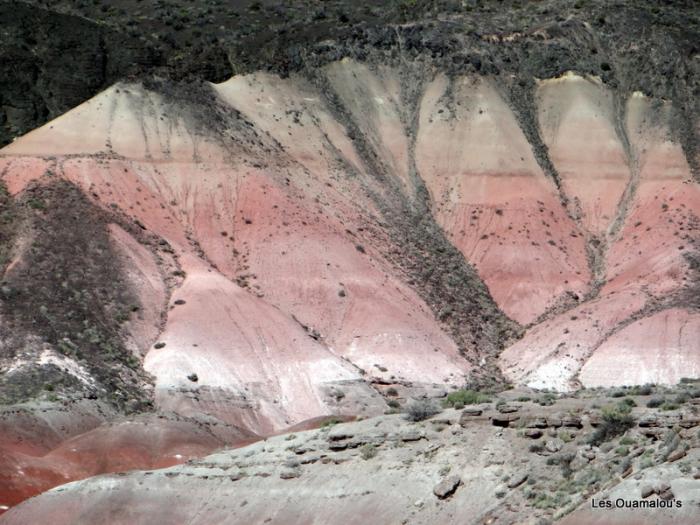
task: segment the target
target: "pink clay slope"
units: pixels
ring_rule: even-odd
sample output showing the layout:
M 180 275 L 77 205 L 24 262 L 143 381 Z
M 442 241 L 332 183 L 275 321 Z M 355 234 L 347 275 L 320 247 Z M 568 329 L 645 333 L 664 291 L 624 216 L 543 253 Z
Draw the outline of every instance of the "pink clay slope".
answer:
M 316 86 L 300 78 L 255 74 L 235 77 L 213 88 L 219 103 L 235 109 L 250 123 L 250 129 L 225 129 L 240 140 L 225 142 L 193 124 L 193 108 L 175 108 L 166 99 L 137 85 L 120 84 L 1 150 L 0 177 L 14 195 L 49 172 L 78 184 L 97 204 L 116 208 L 168 242 L 175 254 L 167 267 L 119 226 L 110 227 L 145 306 L 140 319 L 130 327 L 130 347 L 155 377 L 157 406 L 186 416 L 204 414 L 254 433 L 267 434 L 322 414 L 378 414 L 386 408 L 371 381 L 462 386 L 472 367 L 415 289 L 379 249 L 392 242 L 376 224 L 379 212 L 368 191 L 386 191 L 366 166 L 344 124 Z M 425 84 L 412 141 L 405 128 L 407 108 L 401 106 L 399 74 L 388 67 L 375 71 L 346 59 L 322 71 L 388 172 L 409 197 L 416 192 L 418 176 L 430 194 L 434 217 L 454 245 L 477 270 L 501 309 L 528 329 L 499 357 L 503 373 L 514 382 L 566 390 L 582 385 L 676 382 L 681 376 L 700 373 L 700 318 L 675 300 L 691 278 L 684 254 L 697 248 L 692 233 L 700 196 L 680 147 L 669 138 L 668 113 L 640 95 L 622 101 L 596 81 L 571 75 L 541 82 L 537 99 L 540 130 L 561 183 L 541 168 L 508 103 L 490 79 L 436 77 Z M 13 454 L 43 455 L 60 445 L 60 440 L 44 447 L 16 449 Z M 177 266 L 185 277 L 173 280 L 169 274 Z M 599 259 L 591 259 L 591 242 L 597 243 Z M 171 454 L 169 446 L 153 454 Z

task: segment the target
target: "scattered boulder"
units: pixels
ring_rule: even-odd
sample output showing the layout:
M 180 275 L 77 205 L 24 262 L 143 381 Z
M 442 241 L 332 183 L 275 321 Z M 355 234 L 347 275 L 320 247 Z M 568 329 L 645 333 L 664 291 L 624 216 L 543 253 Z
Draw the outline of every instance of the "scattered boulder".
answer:
M 498 414 L 491 417 L 492 424 L 495 426 L 504 427 L 508 427 L 512 423 L 519 420 L 519 415 L 512 413 L 506 414 Z
M 562 422 L 561 418 L 557 417 L 548 417 L 546 418 L 547 426 L 557 428 L 562 426 Z
M 673 492 L 671 491 L 667 491 L 660 494 L 659 493 L 659 498 L 663 500 L 671 500 L 675 498 L 675 496 Z
M 532 439 L 536 439 L 540 438 L 543 434 L 543 432 L 539 429 L 527 429 L 524 434 L 527 437 Z
M 581 429 L 583 426 L 581 418 L 577 416 L 573 415 L 568 415 L 562 418 L 562 426 L 566 427 L 573 428 Z
M 311 455 L 303 457 L 300 461 L 300 464 L 310 464 L 318 462 L 321 458 L 321 456 L 319 455 Z
M 283 479 L 289 479 L 298 478 L 301 474 L 301 473 L 300 469 L 296 468 L 289 468 L 282 470 L 280 473 L 280 478 Z
M 649 485 L 643 485 L 641 489 L 641 498 L 645 499 L 655 494 L 656 492 L 653 486 Z
M 659 498 L 663 500 L 671 500 L 675 498 L 675 496 L 670 487 L 670 485 L 667 489 L 662 491 L 658 492 Z
M 398 440 L 404 442 L 408 442 L 417 441 L 425 437 L 423 433 L 417 430 L 408 430 L 401 432 L 398 436 Z
M 687 418 L 684 418 L 679 421 L 678 424 L 681 428 L 686 428 L 684 429 L 692 428 L 696 426 L 700 425 L 700 418 L 696 417 L 691 417 Z
M 508 414 L 517 412 L 520 410 L 520 406 L 516 405 L 506 404 L 500 404 L 502 405 L 497 405 L 497 411 L 503 414 Z
M 563 443 L 561 440 L 557 439 L 552 439 L 554 440 L 547 440 L 545 444 L 545 449 L 550 452 L 553 453 L 557 452 L 562 449 Z
M 527 480 L 529 475 L 526 473 L 521 473 L 513 476 L 510 480 L 507 485 L 509 489 L 513 489 L 516 488 L 521 485 Z
M 674 462 L 686 456 L 686 450 L 683 448 L 679 448 L 669 454 L 666 459 L 668 463 Z
M 671 490 L 671 485 L 667 482 L 661 482 L 654 486 L 654 491 L 658 494 Z
M 654 414 L 649 414 L 641 417 L 638 422 L 638 426 L 644 428 L 655 427 L 659 426 L 658 417 Z
M 337 428 L 337 427 L 329 432 L 327 440 L 332 441 L 340 441 L 348 439 L 353 438 L 355 434 L 351 432 L 345 427 Z
M 640 433 L 646 437 L 650 437 L 655 439 L 659 439 L 661 437 L 665 434 L 665 430 L 661 428 L 645 428 L 640 431 Z
M 459 420 L 459 425 L 464 428 L 476 421 L 478 416 L 482 416 L 480 415 L 484 412 L 480 409 L 465 409 L 462 413 Z
M 531 418 L 525 423 L 526 428 L 532 428 L 543 429 L 548 427 L 547 420 L 542 417 L 534 417 L 536 418 Z
M 434 487 L 433 492 L 439 499 L 445 499 L 454 494 L 457 489 L 461 483 L 461 479 L 458 475 L 454 475 L 446 478 L 441 481 Z

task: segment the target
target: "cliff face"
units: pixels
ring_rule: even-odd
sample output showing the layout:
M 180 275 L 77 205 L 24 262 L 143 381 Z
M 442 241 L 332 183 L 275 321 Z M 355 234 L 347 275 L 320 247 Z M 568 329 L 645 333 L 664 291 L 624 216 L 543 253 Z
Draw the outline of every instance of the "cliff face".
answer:
M 6 505 L 65 480 L 126 468 L 163 466 L 325 415 L 376 416 L 397 404 L 390 394 L 439 396 L 464 385 L 494 389 L 509 383 L 569 392 L 584 387 L 677 383 L 683 377 L 700 376 L 698 121 L 696 11 L 689 6 L 657 11 L 632 3 L 604 13 L 598 4 L 452 8 L 420 2 L 383 10 L 373 23 L 354 6 L 336 33 L 321 18 L 299 33 L 301 5 L 245 7 L 225 49 L 238 75 L 202 73 L 169 55 L 175 44 L 126 43 L 121 24 L 130 17 L 117 10 L 94 35 L 90 20 L 80 20 L 66 48 L 102 50 L 77 69 L 50 58 L 45 38 L 29 49 L 25 69 L 42 60 L 35 85 L 22 100 L 38 97 L 54 109 L 32 119 L 8 97 L 21 96 L 15 85 L 1 96 L 11 135 L 73 105 L 77 107 L 0 149 L 0 395 L 4 405 L 0 436 L 8 471 L 34 471 L 27 484 L 8 485 Z M 35 21 L 48 38 L 65 39 L 77 8 L 58 4 Z M 257 45 L 240 24 L 275 20 L 297 9 Z M 19 5 L 9 23 L 23 39 L 38 2 Z M 134 73 L 159 73 L 118 82 L 81 104 L 61 97 L 68 92 L 81 99 L 124 76 L 127 57 Z M 97 458 L 87 464 L 66 451 L 68 438 Z M 143 453 L 149 425 L 163 438 Z M 139 14 L 137 26 L 157 19 L 158 9 Z M 102 461 L 114 448 L 123 451 L 124 461 Z M 98 44 L 75 40 L 84 29 Z M 343 6 L 330 1 L 326 16 Z M 155 36 L 169 32 L 154 22 Z

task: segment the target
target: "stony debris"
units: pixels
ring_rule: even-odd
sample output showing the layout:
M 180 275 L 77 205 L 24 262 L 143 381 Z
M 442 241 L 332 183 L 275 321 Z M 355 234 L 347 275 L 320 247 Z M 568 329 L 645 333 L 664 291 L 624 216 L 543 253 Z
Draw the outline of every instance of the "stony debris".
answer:
M 528 479 L 529 475 L 528 473 L 522 473 L 512 476 L 507 485 L 509 489 L 513 489 L 518 487 L 524 483 Z
M 439 499 L 444 499 L 449 497 L 453 495 L 461 483 L 461 479 L 458 475 L 454 475 L 446 478 L 441 481 L 434 487 L 433 492 Z

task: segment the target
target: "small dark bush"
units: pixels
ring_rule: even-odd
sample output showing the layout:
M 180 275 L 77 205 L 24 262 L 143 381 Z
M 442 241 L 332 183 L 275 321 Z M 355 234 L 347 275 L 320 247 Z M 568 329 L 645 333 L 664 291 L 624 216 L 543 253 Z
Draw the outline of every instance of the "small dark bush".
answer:
M 611 397 L 615 398 L 624 397 L 626 394 L 627 393 L 621 390 L 618 390 L 611 393 Z
M 642 395 L 644 396 L 653 394 L 654 388 L 652 384 L 646 384 L 644 385 L 638 385 L 631 388 L 628 395 Z
M 590 443 L 596 446 L 600 445 L 619 435 L 623 434 L 634 425 L 634 419 L 629 413 L 631 409 L 621 402 L 617 407 L 608 407 L 603 409 L 602 414 L 602 421 L 596 430 L 592 435 L 590 439 Z
M 440 408 L 434 401 L 427 399 L 422 399 L 418 400 L 415 400 L 409 403 L 406 407 L 406 417 L 408 420 L 416 422 L 425 420 L 441 412 Z
M 656 398 L 652 398 L 647 402 L 646 406 L 649 408 L 657 408 L 664 404 L 664 400 L 663 398 L 655 397 Z
M 687 392 L 682 392 L 678 394 L 677 394 L 673 401 L 677 404 L 683 404 L 687 402 L 690 398 L 691 397 L 689 393 Z

